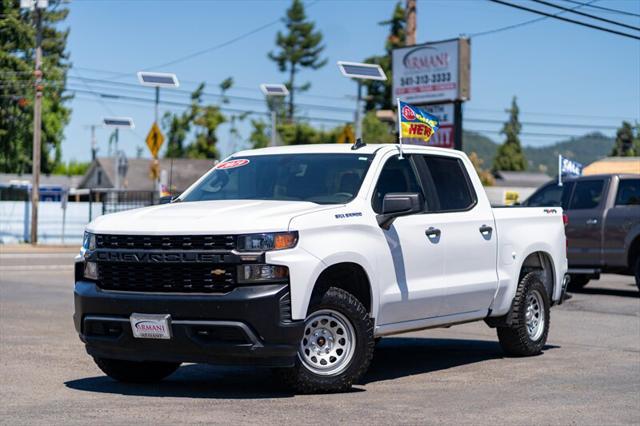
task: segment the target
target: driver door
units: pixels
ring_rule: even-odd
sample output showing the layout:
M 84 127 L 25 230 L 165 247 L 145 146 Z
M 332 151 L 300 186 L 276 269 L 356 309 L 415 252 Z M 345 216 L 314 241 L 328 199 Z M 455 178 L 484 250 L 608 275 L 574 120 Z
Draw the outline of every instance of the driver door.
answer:
M 392 264 L 392 273 L 381 276 L 379 324 L 384 325 L 427 318 L 437 316 L 438 308 L 438 296 L 442 290 L 442 282 L 444 271 L 444 253 L 440 239 L 435 230 L 429 236 L 429 214 L 415 214 L 396 218 L 389 230 L 381 230 L 388 245 L 379 257 L 379 264 L 384 265 L 391 260 Z M 379 176 L 373 195 L 372 206 L 376 213 L 381 213 L 382 201 L 387 193 L 404 193 L 409 192 L 418 193 L 424 196 L 414 160 L 410 154 L 401 160 L 395 155 L 386 161 Z M 383 267 L 383 271 L 391 268 Z

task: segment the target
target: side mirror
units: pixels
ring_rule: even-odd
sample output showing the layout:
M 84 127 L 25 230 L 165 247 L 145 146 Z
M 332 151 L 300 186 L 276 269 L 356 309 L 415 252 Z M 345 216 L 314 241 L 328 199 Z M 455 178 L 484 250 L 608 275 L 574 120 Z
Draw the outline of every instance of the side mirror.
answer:
M 382 207 L 382 213 L 377 216 L 377 221 L 380 227 L 386 230 L 388 230 L 395 218 L 412 214 L 422 212 L 424 207 L 424 201 L 421 194 L 417 193 L 389 193 L 384 196 Z
M 173 196 L 164 196 L 159 198 L 159 204 L 168 204 L 173 202 L 173 200 L 177 197 Z

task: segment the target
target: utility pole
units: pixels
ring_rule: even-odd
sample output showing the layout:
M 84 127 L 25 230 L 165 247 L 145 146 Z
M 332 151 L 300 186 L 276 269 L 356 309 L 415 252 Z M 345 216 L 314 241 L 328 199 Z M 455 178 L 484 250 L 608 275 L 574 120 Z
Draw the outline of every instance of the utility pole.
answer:
M 417 16 L 416 5 L 416 0 L 406 0 L 406 38 L 406 46 L 416 45 L 416 35 L 417 25 L 416 20 Z
M 34 15 L 36 31 L 35 68 L 34 72 L 35 84 L 34 118 L 32 156 L 32 174 L 31 197 L 32 204 L 31 213 L 31 230 L 30 241 L 32 245 L 37 245 L 39 188 L 41 161 L 41 149 L 42 95 L 42 73 L 41 69 L 42 63 L 42 23 L 41 25 L 42 14 L 41 10 L 47 7 L 47 2 L 38 1 L 34 9 Z
M 354 119 L 355 125 L 355 136 L 357 140 L 362 138 L 362 121 L 361 117 L 362 111 L 362 85 L 361 80 L 357 80 L 357 89 L 356 106 Z
M 96 160 L 97 154 L 97 142 L 95 134 L 96 125 L 90 125 L 91 135 L 91 152 L 92 162 Z

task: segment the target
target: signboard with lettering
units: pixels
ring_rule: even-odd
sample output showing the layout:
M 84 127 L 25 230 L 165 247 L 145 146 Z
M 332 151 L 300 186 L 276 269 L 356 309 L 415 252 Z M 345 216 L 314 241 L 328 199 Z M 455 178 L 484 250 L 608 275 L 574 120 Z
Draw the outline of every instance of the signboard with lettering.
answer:
M 402 101 L 416 105 L 452 101 L 464 101 L 470 99 L 470 40 L 465 38 L 456 39 L 406 47 L 393 50 L 392 57 L 393 80 L 392 85 L 392 103 L 398 98 Z

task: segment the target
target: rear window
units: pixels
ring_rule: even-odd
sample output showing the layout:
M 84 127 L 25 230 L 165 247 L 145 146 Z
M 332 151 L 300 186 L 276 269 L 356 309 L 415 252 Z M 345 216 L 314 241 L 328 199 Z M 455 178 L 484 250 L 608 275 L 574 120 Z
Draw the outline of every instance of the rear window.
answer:
M 616 198 L 615 205 L 619 206 L 640 205 L 640 179 L 626 179 L 620 181 Z
M 469 209 L 475 204 L 476 200 L 475 194 L 472 189 L 464 166 L 458 158 L 431 156 L 423 156 L 432 179 L 439 202 L 439 206 L 433 206 L 429 211 L 456 211 Z
M 569 209 L 590 209 L 598 207 L 602 198 L 604 185 L 604 180 L 586 180 L 577 182 L 570 205 Z

